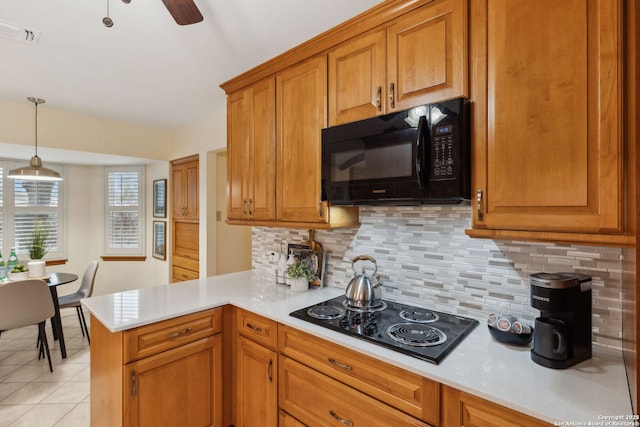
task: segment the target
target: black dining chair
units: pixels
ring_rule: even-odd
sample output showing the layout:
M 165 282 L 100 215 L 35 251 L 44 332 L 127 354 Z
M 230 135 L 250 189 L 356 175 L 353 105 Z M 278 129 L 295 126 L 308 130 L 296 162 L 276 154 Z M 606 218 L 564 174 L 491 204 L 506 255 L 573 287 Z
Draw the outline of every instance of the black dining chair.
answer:
M 39 359 L 46 354 L 51 373 L 53 370 L 45 328 L 46 320 L 54 316 L 55 312 L 54 304 L 47 283 L 39 279 L 29 279 L 20 281 L 10 282 L 0 285 L 0 331 L 14 329 L 37 324 L 39 331 L 38 335 Z
M 80 301 L 84 298 L 90 297 L 93 292 L 94 284 L 97 271 L 99 265 L 98 261 L 95 260 L 90 262 L 83 275 L 80 287 L 76 292 L 68 295 L 60 296 L 58 299 L 60 309 L 66 308 L 75 307 L 83 336 L 86 336 L 90 344 L 89 332 Z

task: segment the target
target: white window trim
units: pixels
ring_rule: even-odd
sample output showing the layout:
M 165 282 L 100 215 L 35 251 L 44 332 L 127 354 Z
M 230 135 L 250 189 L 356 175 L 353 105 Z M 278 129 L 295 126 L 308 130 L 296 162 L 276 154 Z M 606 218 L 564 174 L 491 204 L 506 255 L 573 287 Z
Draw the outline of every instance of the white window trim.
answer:
M 14 190 L 15 180 L 6 177 L 9 170 L 26 165 L 28 161 L 5 159 L 0 159 L 3 177 L 2 181 L 3 189 L 2 195 L 3 199 L 0 205 L 0 210 L 2 210 L 2 245 L 0 249 L 4 258 L 8 258 L 11 248 L 15 246 L 14 238 L 15 234 L 15 215 L 18 210 L 23 212 L 32 208 L 20 208 L 16 209 Z M 60 173 L 63 180 L 59 184 L 59 193 L 58 191 L 59 204 L 57 208 L 49 208 L 46 210 L 56 210 L 58 213 L 58 249 L 55 251 L 49 251 L 44 258 L 46 260 L 59 259 L 66 259 L 67 255 L 66 246 L 66 200 L 65 169 L 63 165 L 47 163 L 46 167 Z M 18 252 L 18 257 L 23 261 L 29 260 L 29 253 L 23 250 Z M 11 239 L 7 238 L 11 235 Z M 35 210 L 39 208 L 33 208 Z
M 146 221 L 145 198 L 146 193 L 145 188 L 146 183 L 145 176 L 145 167 L 141 165 L 133 166 L 108 166 L 104 167 L 104 252 L 105 256 L 145 256 L 146 251 L 145 247 L 146 237 L 145 239 Z M 138 212 L 140 220 L 139 227 L 138 248 L 114 248 L 110 247 L 109 230 L 109 213 L 113 210 L 119 209 L 109 207 L 109 174 L 118 172 L 124 173 L 127 172 L 136 172 L 140 174 L 138 201 L 138 207 L 130 210 Z

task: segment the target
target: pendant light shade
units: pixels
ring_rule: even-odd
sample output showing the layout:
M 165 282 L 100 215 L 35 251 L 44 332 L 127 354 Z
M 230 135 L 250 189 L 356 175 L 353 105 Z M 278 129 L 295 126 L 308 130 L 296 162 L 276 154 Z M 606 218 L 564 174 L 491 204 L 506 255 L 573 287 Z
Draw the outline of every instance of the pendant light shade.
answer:
M 37 127 L 38 123 L 37 116 L 38 105 L 45 103 L 45 100 L 39 98 L 29 97 L 26 99 L 35 104 L 35 155 L 31 159 L 29 166 L 14 169 L 9 171 L 8 178 L 16 179 L 42 181 L 60 181 L 62 178 L 59 173 L 50 169 L 43 167 L 42 161 L 37 152 L 37 147 L 38 131 Z

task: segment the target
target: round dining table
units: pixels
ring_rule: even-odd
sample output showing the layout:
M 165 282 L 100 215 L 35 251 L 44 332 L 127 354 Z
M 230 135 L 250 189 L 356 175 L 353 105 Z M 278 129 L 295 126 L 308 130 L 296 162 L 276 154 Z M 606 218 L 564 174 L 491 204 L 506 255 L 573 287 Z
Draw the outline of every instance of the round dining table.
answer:
M 47 273 L 47 277 L 43 279 L 48 284 L 52 297 L 55 309 L 55 313 L 52 319 L 53 333 L 54 339 L 58 340 L 62 358 L 66 358 L 67 356 L 60 312 L 57 289 L 58 286 L 73 282 L 78 279 L 78 275 L 72 273 L 56 272 Z

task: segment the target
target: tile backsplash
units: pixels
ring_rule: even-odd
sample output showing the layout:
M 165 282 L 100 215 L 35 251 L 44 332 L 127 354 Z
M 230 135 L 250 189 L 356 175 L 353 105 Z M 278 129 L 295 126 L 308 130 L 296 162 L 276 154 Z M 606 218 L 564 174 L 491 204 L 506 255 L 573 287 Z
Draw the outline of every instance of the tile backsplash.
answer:
M 353 275 L 351 259 L 358 255 L 369 255 L 376 259 L 383 284 L 383 298 L 475 318 L 483 322 L 491 312 L 511 314 L 524 318 L 531 323 L 540 312 L 529 305 L 529 275 L 538 272 L 557 272 L 564 271 L 584 273 L 592 276 L 593 298 L 593 340 L 595 344 L 620 349 L 621 344 L 622 290 L 622 250 L 618 248 L 511 241 L 498 241 L 469 238 L 463 231 L 470 226 L 470 206 L 451 206 L 397 207 L 360 207 L 361 226 L 329 231 L 316 231 L 316 240 L 322 244 L 327 253 L 324 285 L 345 289 Z M 253 268 L 274 276 L 274 266 L 268 254 L 281 249 L 281 243 L 300 243 L 308 238 L 308 230 L 253 227 Z M 355 267 L 365 266 L 370 275 L 372 265 L 368 262 L 359 262 Z

